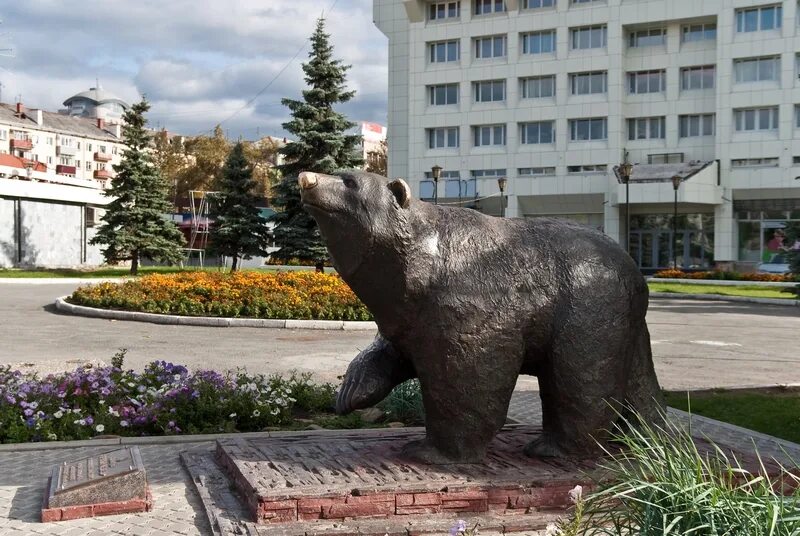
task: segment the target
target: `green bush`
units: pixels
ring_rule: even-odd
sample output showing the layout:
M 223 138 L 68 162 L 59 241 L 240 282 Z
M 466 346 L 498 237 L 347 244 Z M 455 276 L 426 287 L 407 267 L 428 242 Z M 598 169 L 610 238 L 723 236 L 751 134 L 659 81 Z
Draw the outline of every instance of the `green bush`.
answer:
M 425 415 L 420 385 L 418 379 L 411 379 L 394 388 L 387 398 L 379 404 L 380 409 L 384 410 L 387 414 L 387 418 L 391 421 L 398 421 L 421 424 L 424 423 Z

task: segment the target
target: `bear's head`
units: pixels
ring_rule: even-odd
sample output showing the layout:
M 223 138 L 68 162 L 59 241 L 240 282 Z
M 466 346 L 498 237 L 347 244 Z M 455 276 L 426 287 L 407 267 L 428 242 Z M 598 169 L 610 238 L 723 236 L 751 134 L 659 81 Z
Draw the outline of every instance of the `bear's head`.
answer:
M 335 176 L 309 172 L 301 172 L 298 178 L 303 208 L 315 219 L 326 242 L 336 268 L 343 277 L 354 274 L 371 256 L 385 256 L 386 252 L 402 250 L 402 243 L 408 224 L 408 214 L 412 201 L 410 189 L 407 183 L 401 179 L 390 180 L 382 176 L 357 170 L 349 170 Z

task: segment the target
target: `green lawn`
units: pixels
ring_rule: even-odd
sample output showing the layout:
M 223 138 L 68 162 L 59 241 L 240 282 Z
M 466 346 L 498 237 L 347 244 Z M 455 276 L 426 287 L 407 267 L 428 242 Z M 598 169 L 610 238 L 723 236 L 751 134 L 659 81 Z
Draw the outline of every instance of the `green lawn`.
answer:
M 650 281 L 648 284 L 651 292 L 658 292 L 682 294 L 707 294 L 761 298 L 797 299 L 794 287 L 738 286 L 709 285 L 678 283 L 663 283 Z
M 674 392 L 666 393 L 667 404 L 672 407 L 746 428 L 800 444 L 800 393 L 775 391 L 763 393 L 726 391 L 721 392 L 691 394 L 688 402 L 686 392 Z
M 129 268 L 116 268 L 108 267 L 92 270 L 58 269 L 35 269 L 31 270 L 13 269 L 0 269 L 0 278 L 99 278 L 118 277 L 129 276 Z M 190 270 L 193 271 L 202 269 L 198 268 L 165 267 L 158 266 L 156 267 L 139 267 L 139 274 L 143 275 L 157 273 L 167 274 Z M 202 270 L 214 271 L 219 268 L 206 268 Z

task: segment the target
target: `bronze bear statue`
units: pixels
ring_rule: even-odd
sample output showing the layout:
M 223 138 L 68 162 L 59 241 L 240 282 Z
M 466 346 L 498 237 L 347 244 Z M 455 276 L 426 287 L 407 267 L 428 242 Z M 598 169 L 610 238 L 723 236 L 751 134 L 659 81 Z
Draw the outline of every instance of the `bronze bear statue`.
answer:
M 488 216 L 470 209 L 439 206 L 413 199 L 407 182 L 356 170 L 333 176 L 304 172 L 298 177 L 303 208 L 314 217 L 325 239 L 336 270 L 374 315 L 380 334 L 350 365 L 337 399 L 337 412 L 346 413 L 376 404 L 407 378 L 419 378 L 426 416 L 426 439 L 406 446 L 406 455 L 424 463 L 480 463 L 489 443 L 504 424 L 512 392 L 520 373 L 539 377 L 544 433 L 524 449 L 530 456 L 565 456 L 592 453 L 617 417 L 617 403 L 652 419 L 659 416 L 661 395 L 654 368 L 645 316 L 648 305 L 648 286 L 633 261 L 615 242 L 600 232 L 569 222 L 547 218 L 507 219 Z

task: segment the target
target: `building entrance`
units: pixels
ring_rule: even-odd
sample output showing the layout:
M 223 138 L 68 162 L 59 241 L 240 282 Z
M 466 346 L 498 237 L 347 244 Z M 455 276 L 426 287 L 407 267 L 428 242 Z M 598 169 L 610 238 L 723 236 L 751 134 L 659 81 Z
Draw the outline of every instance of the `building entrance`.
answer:
M 631 218 L 631 226 L 629 251 L 632 257 L 643 271 L 653 271 L 673 267 L 673 236 L 671 215 L 638 215 Z M 677 269 L 710 269 L 713 264 L 713 216 L 700 214 L 679 215 L 677 236 L 675 241 Z

